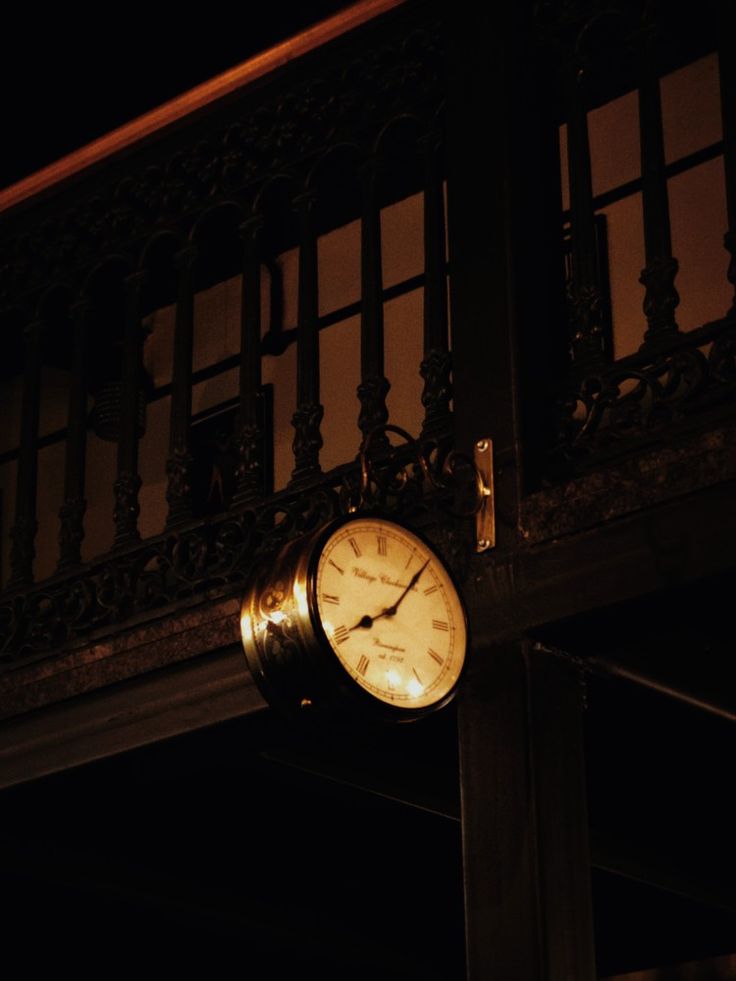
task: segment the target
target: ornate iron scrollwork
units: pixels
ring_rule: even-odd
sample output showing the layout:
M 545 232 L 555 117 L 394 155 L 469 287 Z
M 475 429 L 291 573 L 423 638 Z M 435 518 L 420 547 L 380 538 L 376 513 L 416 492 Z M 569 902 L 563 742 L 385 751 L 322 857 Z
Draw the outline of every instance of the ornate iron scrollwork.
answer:
M 642 351 L 622 361 L 585 374 L 581 379 L 576 391 L 568 396 L 562 415 L 566 418 L 561 434 L 560 448 L 570 461 L 583 463 L 604 451 L 609 452 L 618 445 L 625 446 L 629 440 L 651 437 L 666 426 L 672 426 L 703 410 L 728 403 L 736 381 L 736 323 L 725 320 L 715 325 L 715 339 L 707 355 L 684 335 L 670 350 L 655 352 Z
M 486 495 L 485 483 L 475 461 L 459 451 L 442 452 L 434 440 L 417 440 L 401 427 L 389 423 L 375 428 L 362 440 L 359 456 L 360 470 L 358 487 L 346 484 L 344 499 L 347 510 L 352 510 L 390 507 L 393 499 L 395 508 L 407 510 L 407 503 L 417 504 L 426 494 L 427 489 L 434 493 L 434 502 L 439 510 L 455 518 L 471 518 L 480 510 Z M 404 446 L 392 447 L 388 456 L 381 452 L 375 457 L 370 456 L 375 440 L 390 432 L 404 439 Z M 463 471 L 471 478 L 463 484 L 461 476 Z
M 0 607 L 0 661 L 53 653 L 73 639 L 93 630 L 112 626 L 188 597 L 205 596 L 242 584 L 259 555 L 279 549 L 287 540 L 313 531 L 335 517 L 357 506 L 389 510 L 421 524 L 431 519 L 433 530 L 458 574 L 462 575 L 472 549 L 470 538 L 461 535 L 449 514 L 471 516 L 479 507 L 481 482 L 473 461 L 455 452 L 441 452 L 432 440 L 420 442 L 399 427 L 386 424 L 363 439 L 358 462 L 324 475 L 317 484 L 278 493 L 254 507 L 236 510 L 190 528 L 180 528 L 106 557 L 102 562 L 36 588 L 8 595 Z M 393 432 L 405 442 L 386 453 L 372 454 L 375 437 Z
M 363 132 L 368 146 L 389 118 L 413 112 L 432 117 L 443 95 L 443 36 L 439 20 L 398 24 L 396 32 L 374 47 L 356 49 L 347 64 L 326 60 L 319 72 L 276 81 L 267 90 L 259 89 L 256 105 L 247 95 L 217 116 L 207 140 L 187 141 L 185 133 L 167 158 L 152 164 L 147 154 L 137 164 L 132 158 L 123 178 L 113 170 L 107 178 L 99 173 L 87 187 L 82 187 L 68 208 L 50 211 L 30 232 L 10 226 L 0 239 L 0 294 L 13 298 L 44 287 L 51 281 L 74 279 L 105 256 L 133 253 L 155 228 L 189 226 L 195 216 L 218 200 L 232 200 L 254 184 L 308 159 L 327 145 L 353 141 Z
M 292 422 L 295 432 L 293 443 L 293 449 L 295 464 L 292 479 L 296 480 L 304 476 L 309 476 L 319 471 L 319 451 L 322 447 L 323 442 L 320 430 L 320 425 L 325 411 L 321 404 L 303 404 L 298 406 L 293 416 Z
M 98 564 L 39 588 L 29 587 L 27 591 L 9 595 L 0 606 L 0 660 L 7 662 L 23 657 L 54 652 L 69 641 L 93 629 L 119 624 L 128 618 L 175 602 L 181 598 L 207 594 L 243 581 L 258 554 L 276 548 L 287 539 L 313 529 L 340 513 L 338 494 L 330 486 L 318 486 L 307 491 L 276 497 L 258 508 L 243 510 L 144 542 L 120 554 L 114 553 Z

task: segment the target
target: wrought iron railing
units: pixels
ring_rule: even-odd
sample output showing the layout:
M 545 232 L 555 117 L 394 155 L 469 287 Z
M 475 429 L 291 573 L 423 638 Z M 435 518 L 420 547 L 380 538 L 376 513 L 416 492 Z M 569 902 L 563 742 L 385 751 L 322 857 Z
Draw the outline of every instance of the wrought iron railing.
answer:
M 385 378 L 381 214 L 389 203 L 421 192 L 424 230 L 424 356 L 421 364 L 424 437 L 438 442 L 449 437 L 450 400 L 441 116 L 443 99 L 441 30 L 431 5 L 397 10 L 295 65 L 172 136 L 165 136 L 120 162 L 110 161 L 49 202 L 29 204 L 10 214 L 2 244 L 7 323 L 23 333 L 22 431 L 17 455 L 17 487 L 6 598 L 0 608 L 0 650 L 4 659 L 52 651 L 73 638 L 188 597 L 210 595 L 241 579 L 257 552 L 337 512 L 340 486 L 348 486 L 354 462 L 323 474 L 321 463 L 320 332 L 330 318 L 319 313 L 319 236 L 349 221 L 360 219 L 360 367 L 353 460 L 362 436 L 388 422 Z M 233 479 L 223 513 L 201 516 L 193 494 L 198 465 L 192 410 L 195 294 L 211 285 L 239 274 L 242 285 L 239 350 L 232 354 L 239 376 L 234 425 L 224 450 Z M 268 389 L 263 385 L 262 360 L 279 338 L 272 302 L 267 325 L 260 294 L 264 269 L 274 270 L 274 256 L 298 248 L 297 324 L 280 347 L 296 342 L 296 385 L 291 478 L 276 495 L 271 481 L 274 432 L 268 430 Z M 139 459 L 150 380 L 144 374 L 142 353 L 149 313 L 173 302 L 175 310 L 170 393 L 165 524 L 161 534 L 142 541 L 139 528 L 141 481 Z M 67 424 L 55 436 L 64 440 L 65 455 L 57 569 L 52 577 L 34 586 L 42 364 L 52 361 L 69 374 Z M 114 539 L 109 553 L 83 562 L 89 428 L 115 443 L 115 473 L 110 475 Z M 389 445 L 382 432 L 376 452 Z
M 554 48 L 554 61 L 567 131 L 572 253 L 567 284 L 569 332 L 569 371 L 561 392 L 558 441 L 552 450 L 550 475 L 568 475 L 672 435 L 680 426 L 702 425 L 732 411 L 736 376 L 736 300 L 719 319 L 685 332 L 677 324 L 679 262 L 672 252 L 669 187 L 671 177 L 723 153 L 728 228 L 721 230 L 730 261 L 722 263 L 732 292 L 736 284 L 735 238 L 736 206 L 736 90 L 734 86 L 734 51 L 729 4 L 703 4 L 695 18 L 653 3 L 623 2 L 612 4 L 539 4 L 540 36 L 545 46 Z M 643 327 L 638 351 L 616 359 L 607 317 L 607 268 L 601 265 L 595 215 L 604 202 L 594 198 L 588 125 L 589 111 L 604 99 L 627 92 L 637 92 L 640 178 L 624 190 L 625 195 L 641 194 L 645 266 L 641 272 Z M 683 49 L 689 48 L 692 58 L 717 49 L 723 141 L 683 162 L 666 161 L 660 77 L 680 66 Z
M 0 609 L 0 655 L 5 661 L 51 652 L 73 639 L 167 606 L 217 594 L 241 582 L 256 554 L 338 512 L 357 474 L 354 457 L 325 473 L 321 464 L 323 404 L 320 342 L 335 313 L 319 310 L 320 240 L 327 232 L 357 220 L 360 224 L 360 298 L 350 312 L 359 315 L 360 379 L 355 402 L 355 444 L 389 422 L 384 342 L 384 305 L 402 289 L 423 288 L 421 379 L 421 437 L 441 449 L 450 444 L 452 399 L 445 241 L 445 46 L 440 5 L 416 2 L 403 5 L 153 139 L 99 164 L 44 197 L 22 203 L 8 213 L 0 240 L 0 290 L 6 378 L 23 364 L 19 441 L 0 460 L 16 467 L 11 559 Z M 704 4 L 698 36 L 684 53 L 673 53 L 666 9 L 661 22 L 651 20 L 652 4 L 538 4 L 537 26 L 543 81 L 555 90 L 544 125 L 550 134 L 567 124 L 570 197 L 567 326 L 551 317 L 546 327 L 568 351 L 567 370 L 548 384 L 558 397 L 557 437 L 534 470 L 557 482 L 686 425 L 701 426 L 732 412 L 736 367 L 736 314 L 733 305 L 720 319 L 685 333 L 677 324 L 676 260 L 672 253 L 659 83 L 661 74 L 712 47 L 717 5 Z M 616 359 L 602 301 L 607 270 L 592 182 L 588 122 L 589 109 L 635 88 L 638 92 L 645 252 L 642 340 L 638 352 Z M 218 411 L 230 413 L 221 444 L 228 485 L 215 508 L 203 508 L 197 489 L 202 461 L 191 391 L 203 373 L 193 368 L 196 294 L 239 275 L 242 293 L 238 349 L 204 371 L 211 378 L 237 369 L 237 398 L 223 397 Z M 140 453 L 146 407 L 170 395 L 165 506 L 160 533 L 140 540 Z M 421 195 L 424 273 L 399 287 L 383 283 L 382 220 L 386 207 L 411 195 Z M 273 493 L 274 437 L 262 359 L 297 344 L 290 478 Z M 40 448 L 64 443 L 63 490 L 55 574 L 34 585 Z M 93 427 L 115 441 L 114 473 L 108 474 L 113 546 L 98 557 L 83 556 L 90 433 Z M 730 285 L 736 287 L 736 133 L 733 32 L 719 31 Z M 142 356 L 149 315 L 171 304 L 175 309 L 170 381 L 152 392 Z M 65 424 L 39 433 L 43 367 L 63 368 L 69 380 Z M 294 328 L 281 329 L 277 256 L 298 249 L 298 294 Z M 270 269 L 272 298 L 266 305 L 261 283 Z M 453 324 L 453 331 L 477 331 L 477 324 Z M 378 456 L 387 449 L 384 433 L 375 440 Z

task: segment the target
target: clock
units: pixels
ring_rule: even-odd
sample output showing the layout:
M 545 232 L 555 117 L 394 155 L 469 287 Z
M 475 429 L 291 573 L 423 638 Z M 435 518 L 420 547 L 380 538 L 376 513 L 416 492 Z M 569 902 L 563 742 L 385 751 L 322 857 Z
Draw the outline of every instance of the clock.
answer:
M 356 712 L 406 722 L 444 706 L 454 695 L 464 664 L 467 645 L 467 623 L 463 604 L 448 568 L 427 540 L 397 522 L 376 515 L 353 515 L 331 522 L 310 537 L 289 543 L 277 556 L 264 560 L 253 574 L 241 606 L 241 628 L 244 651 L 252 673 L 268 701 L 290 714 L 305 708 L 323 709 L 344 716 Z

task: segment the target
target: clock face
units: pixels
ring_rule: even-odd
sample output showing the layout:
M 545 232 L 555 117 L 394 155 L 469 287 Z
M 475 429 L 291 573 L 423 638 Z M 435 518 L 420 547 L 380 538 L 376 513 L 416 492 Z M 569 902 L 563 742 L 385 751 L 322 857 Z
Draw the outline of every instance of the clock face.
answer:
M 443 563 L 426 543 L 403 527 L 382 519 L 366 518 L 349 521 L 335 530 L 321 550 L 315 577 L 315 594 L 319 618 L 327 639 L 344 669 L 362 688 L 380 700 L 397 708 L 420 709 L 433 706 L 445 699 L 454 689 L 464 662 L 466 647 L 466 623 L 463 607 L 451 578 Z

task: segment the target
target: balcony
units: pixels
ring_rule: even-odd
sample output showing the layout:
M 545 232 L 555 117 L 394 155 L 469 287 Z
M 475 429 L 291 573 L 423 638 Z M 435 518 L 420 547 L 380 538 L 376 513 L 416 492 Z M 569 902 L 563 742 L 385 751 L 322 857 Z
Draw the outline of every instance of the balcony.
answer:
M 481 416 L 502 433 L 490 401 L 477 412 L 484 385 L 481 364 L 497 342 L 473 320 L 462 296 L 472 239 L 460 236 L 450 269 L 446 250 L 448 149 L 469 120 L 445 110 L 459 98 L 445 69 L 448 52 L 440 7 L 389 3 L 378 18 L 368 6 L 287 53 L 245 65 L 237 77 L 213 82 L 174 106 L 165 121 L 146 118 L 102 145 L 6 191 L 3 236 L 3 390 L 0 638 L 9 715 L 128 677 L 142 668 L 108 656 L 121 637 L 152 622 L 208 623 L 218 609 L 228 623 L 253 558 L 345 509 L 356 494 L 360 441 L 388 422 L 411 432 L 438 469 L 453 442 L 465 450 Z M 733 477 L 733 261 L 720 239 L 732 248 L 731 129 L 728 60 L 713 53 L 715 17 L 704 17 L 683 50 L 675 14 L 652 31 L 629 11 L 562 19 L 549 8 L 535 21 L 536 115 L 507 120 L 517 151 L 541 162 L 534 191 L 521 178 L 512 246 L 524 267 L 515 296 L 520 324 L 513 364 L 493 357 L 519 418 L 519 540 L 530 547 Z M 414 480 L 412 494 L 379 502 L 432 529 L 442 519 Z M 452 386 L 447 276 L 459 276 L 451 331 L 463 384 Z M 688 98 L 702 107 L 697 129 L 682 129 L 682 104 Z M 144 667 L 162 667 L 189 649 L 184 643 Z M 74 664 L 84 649 L 84 670 L 57 672 L 53 665 Z M 473 235 L 493 249 L 494 228 Z M 388 439 L 381 431 L 372 446 L 380 458 Z M 487 280 L 497 305 L 501 279 Z

